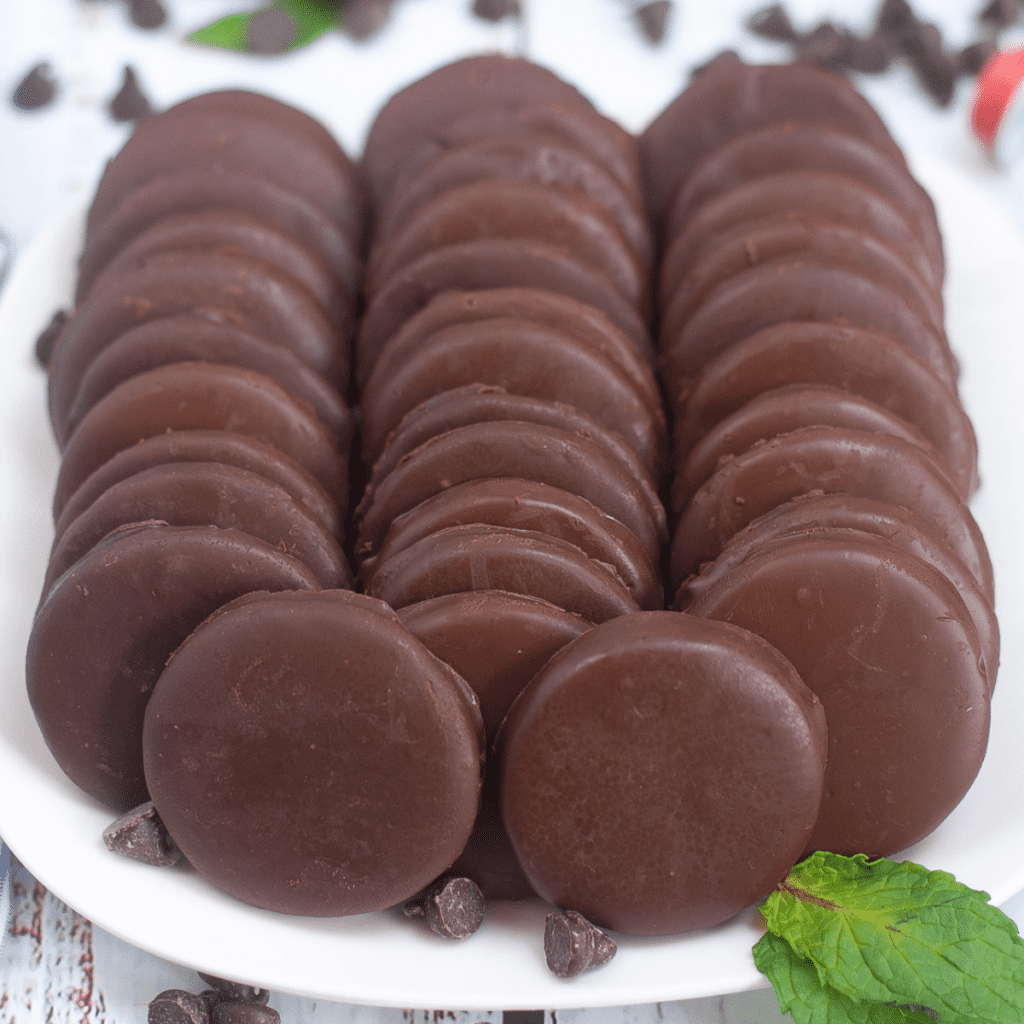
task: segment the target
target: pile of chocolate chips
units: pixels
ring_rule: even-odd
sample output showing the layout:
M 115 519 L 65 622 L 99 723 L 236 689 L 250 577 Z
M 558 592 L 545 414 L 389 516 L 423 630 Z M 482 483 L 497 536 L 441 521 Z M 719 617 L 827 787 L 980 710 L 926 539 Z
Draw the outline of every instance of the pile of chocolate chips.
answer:
M 268 1004 L 270 991 L 245 985 L 200 972 L 199 976 L 209 987 L 198 994 L 181 989 L 168 989 L 158 994 L 148 1005 L 148 1024 L 280 1024 L 280 1014 Z
M 998 47 L 1000 33 L 1018 22 L 1024 10 L 1021 0 L 988 0 L 977 14 L 978 36 L 973 42 L 959 49 L 948 48 L 937 26 L 920 18 L 907 0 L 882 0 L 872 29 L 867 35 L 860 35 L 829 20 L 822 21 L 809 31 L 801 32 L 794 27 L 783 4 L 772 4 L 756 12 L 747 22 L 747 27 L 759 37 L 788 44 L 796 57 L 812 61 L 841 73 L 856 72 L 875 75 L 884 72 L 897 60 L 908 61 L 921 85 L 940 106 L 949 106 L 958 79 L 976 75 Z

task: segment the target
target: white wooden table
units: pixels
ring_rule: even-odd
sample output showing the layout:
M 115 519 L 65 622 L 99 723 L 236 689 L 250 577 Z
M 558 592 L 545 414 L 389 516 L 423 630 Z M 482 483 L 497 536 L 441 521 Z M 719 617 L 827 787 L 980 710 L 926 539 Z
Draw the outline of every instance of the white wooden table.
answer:
M 222 14 L 257 5 L 255 0 L 166 0 L 172 19 L 164 29 L 147 33 L 132 27 L 116 0 L 0 0 L 0 228 L 18 254 L 58 209 L 89 194 L 107 157 L 123 143 L 128 129 L 109 120 L 104 107 L 119 85 L 122 66 L 130 63 L 157 108 L 199 90 L 239 83 L 275 92 L 320 116 L 355 155 L 374 113 L 398 83 L 461 53 L 493 47 L 509 49 L 526 43 L 526 54 L 570 76 L 604 111 L 637 130 L 683 85 L 690 69 L 725 47 L 735 47 L 751 60 L 779 59 L 779 49 L 754 39 L 742 29 L 746 15 L 764 5 L 756 0 L 678 0 L 665 44 L 653 50 L 640 38 L 629 17 L 627 0 L 527 0 L 525 30 L 485 25 L 467 15 L 470 0 L 399 0 L 391 27 L 375 44 L 360 47 L 336 35 L 293 57 L 260 59 L 194 51 L 180 43 L 183 32 Z M 193 972 L 139 951 L 93 925 L 50 895 L 22 866 L 14 864 L 11 888 L 12 915 L 0 948 L 0 1024 L 128 1024 L 145 1019 L 147 1004 L 162 989 L 176 987 L 198 992 L 204 985 Z M 659 1024 L 772 1024 L 783 1019 L 769 990 L 679 1002 L 603 1009 L 544 1011 L 524 1016 L 493 1008 L 454 1012 L 438 1008 L 385 1009 L 337 1004 L 275 994 L 270 999 L 286 1024 L 369 1024 L 501 1021 L 505 1024 Z M 970 86 L 961 87 L 951 108 L 939 111 L 902 69 L 860 83 L 907 151 L 935 156 L 960 168 L 1024 231 L 1024 177 L 995 169 L 983 158 L 966 125 Z M 22 76 L 39 61 L 49 61 L 60 86 L 57 103 L 33 114 L 14 110 L 7 99 Z M 877 3 L 850 4 L 835 0 L 790 0 L 788 7 L 801 28 L 826 16 L 860 29 L 870 22 Z M 978 4 L 968 0 L 916 0 L 915 9 L 937 22 L 955 44 L 971 41 Z M 316 85 L 326 66 L 350 76 L 351 88 L 327 97 Z M 616 75 L 588 56 L 588 47 L 614 47 Z M 1024 896 L 1006 906 L 1019 922 L 1024 920 Z M 400 74 L 386 54 L 403 53 Z

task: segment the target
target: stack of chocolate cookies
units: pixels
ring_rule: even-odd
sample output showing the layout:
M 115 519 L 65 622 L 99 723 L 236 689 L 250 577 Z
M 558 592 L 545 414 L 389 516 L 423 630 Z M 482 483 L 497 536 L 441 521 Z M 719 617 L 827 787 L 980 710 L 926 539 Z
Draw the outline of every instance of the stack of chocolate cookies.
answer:
M 845 80 L 806 63 L 755 68 L 727 55 L 714 62 L 652 122 L 641 139 L 650 208 L 661 240 L 659 362 L 674 430 L 671 506 L 676 521 L 668 577 L 677 609 L 746 626 L 784 652 L 825 706 L 829 737 L 826 796 L 807 848 L 889 855 L 929 833 L 967 791 L 984 757 L 998 653 L 991 564 L 966 502 L 978 484 L 976 438 L 957 396 L 957 366 L 943 329 L 943 252 L 933 207 L 876 113 Z
M 48 742 L 72 780 L 111 806 L 124 810 L 147 798 L 141 759 L 142 716 L 152 687 L 172 651 L 215 607 L 252 590 L 352 588 L 352 572 L 343 548 L 354 423 L 346 398 L 365 244 L 367 200 L 361 171 L 319 123 L 292 107 L 253 92 L 227 91 L 195 97 L 142 122 L 102 175 L 87 217 L 74 309 L 55 339 L 49 364 L 49 409 L 62 460 L 54 500 L 56 536 L 28 656 L 28 689 Z

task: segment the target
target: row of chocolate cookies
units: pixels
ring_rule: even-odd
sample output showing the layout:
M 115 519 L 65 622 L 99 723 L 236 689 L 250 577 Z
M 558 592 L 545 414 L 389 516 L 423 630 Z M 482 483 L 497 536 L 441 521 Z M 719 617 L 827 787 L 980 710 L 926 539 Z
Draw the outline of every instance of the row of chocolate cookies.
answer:
M 666 433 L 647 326 L 652 245 L 642 203 L 636 142 L 554 74 L 524 60 L 491 55 L 459 60 L 420 79 L 388 100 L 370 130 L 363 160 L 376 211 L 365 285 L 366 312 L 355 349 L 362 413 L 362 453 L 370 478 L 356 513 L 359 578 L 366 592 L 390 603 L 413 633 L 464 676 L 478 694 L 490 742 L 514 697 L 554 652 L 595 624 L 639 610 L 664 607 L 659 568 L 668 530 L 657 489 L 666 465 Z M 457 868 L 475 879 L 490 897 L 529 895 L 497 820 L 494 773 L 489 773 L 479 826 Z
M 346 399 L 359 296 L 367 203 L 361 172 L 317 121 L 278 101 L 248 92 L 229 91 L 196 96 L 145 120 L 106 166 L 87 214 L 74 307 L 55 339 L 48 367 L 49 410 L 61 457 L 54 501 L 55 540 L 28 653 L 28 692 L 48 745 L 73 782 L 121 812 L 148 799 L 142 764 L 142 720 L 151 691 L 169 655 L 206 616 L 226 602 L 251 591 L 352 588 L 353 576 L 343 546 L 354 422 Z
M 649 203 L 661 237 L 659 363 L 674 422 L 673 540 L 668 581 L 678 610 L 747 627 L 783 651 L 825 707 L 829 738 L 825 797 L 807 848 L 890 855 L 932 832 L 966 793 L 984 757 L 998 653 L 992 570 L 983 540 L 966 502 L 978 484 L 976 438 L 957 396 L 957 366 L 943 328 L 943 253 L 934 210 L 876 113 L 844 79 L 806 64 L 753 68 L 728 55 L 714 62 L 650 125 L 642 139 Z

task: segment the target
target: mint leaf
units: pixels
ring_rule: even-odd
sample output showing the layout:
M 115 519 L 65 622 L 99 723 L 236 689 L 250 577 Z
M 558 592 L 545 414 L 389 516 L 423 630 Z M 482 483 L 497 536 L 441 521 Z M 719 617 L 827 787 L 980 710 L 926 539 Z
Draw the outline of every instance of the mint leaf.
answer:
M 753 952 L 756 966 L 771 982 L 782 1011 L 789 1013 L 797 1024 L 933 1024 L 933 1019 L 925 1010 L 906 1007 L 892 1006 L 876 1002 L 858 1002 L 822 984 L 812 963 L 799 957 L 784 939 L 768 931 L 754 947 Z
M 229 15 L 191 33 L 186 37 L 189 41 L 216 48 L 239 52 L 249 52 L 249 30 L 254 18 L 263 10 L 278 10 L 290 16 L 295 26 L 294 36 L 285 49 L 290 51 L 306 45 L 323 35 L 337 24 L 339 15 L 338 3 L 327 0 L 276 0 L 259 10 Z
M 1014 922 L 988 903 L 988 894 L 965 887 L 946 872 L 930 871 L 919 865 L 817 852 L 796 867 L 760 908 L 770 932 L 787 943 L 799 961 L 811 964 L 822 988 L 856 1001 L 927 1007 L 943 1022 L 966 1024 L 1024 1022 L 1024 946 Z

